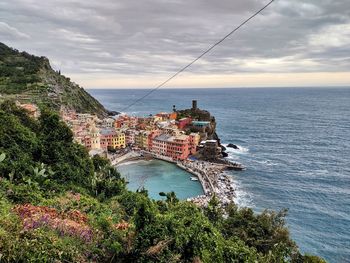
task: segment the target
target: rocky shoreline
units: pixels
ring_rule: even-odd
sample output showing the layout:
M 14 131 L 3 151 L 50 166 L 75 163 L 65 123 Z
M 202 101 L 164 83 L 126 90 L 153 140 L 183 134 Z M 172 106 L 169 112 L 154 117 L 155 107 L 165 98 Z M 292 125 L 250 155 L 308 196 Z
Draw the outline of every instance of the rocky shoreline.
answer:
M 235 187 L 234 182 L 232 177 L 224 172 L 228 169 L 227 165 L 223 164 L 212 163 L 203 161 L 197 161 L 193 162 L 185 162 L 179 167 L 183 166 L 188 172 L 194 171 L 194 173 L 198 178 L 202 185 L 203 189 L 206 189 L 205 194 L 197 197 L 186 199 L 200 206 L 207 206 L 207 205 L 211 198 L 215 195 L 218 199 L 221 205 L 221 206 L 225 206 L 235 201 L 236 196 L 235 191 Z

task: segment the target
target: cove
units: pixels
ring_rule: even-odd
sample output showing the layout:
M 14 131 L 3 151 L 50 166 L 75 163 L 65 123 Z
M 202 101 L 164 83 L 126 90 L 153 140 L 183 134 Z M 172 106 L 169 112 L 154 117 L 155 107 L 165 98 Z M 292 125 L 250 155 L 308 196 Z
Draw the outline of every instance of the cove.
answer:
M 135 191 L 143 186 L 144 188 L 148 190 L 149 197 L 158 200 L 162 199 L 158 192 L 169 192 L 174 191 L 177 197 L 182 200 L 204 194 L 201 184 L 197 181 L 190 181 L 191 174 L 181 169 L 173 164 L 158 160 L 141 160 L 134 162 L 128 162 L 118 165 L 117 169 L 124 178 L 129 182 L 127 188 L 132 191 Z

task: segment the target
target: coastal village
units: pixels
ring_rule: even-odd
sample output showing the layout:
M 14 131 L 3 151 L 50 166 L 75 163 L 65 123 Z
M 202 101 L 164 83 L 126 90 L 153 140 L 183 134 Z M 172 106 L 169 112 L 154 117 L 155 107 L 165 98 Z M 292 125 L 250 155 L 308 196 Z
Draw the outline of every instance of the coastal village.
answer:
M 190 116 L 179 118 L 179 114 L 174 107 L 173 111 L 169 113 L 163 112 L 157 114 L 153 116 L 141 117 L 129 116 L 125 114 L 120 114 L 115 117 L 109 117 L 101 119 L 94 115 L 83 113 L 78 113 L 73 110 L 69 110 L 62 108 L 60 112 L 61 117 L 71 129 L 74 135 L 75 141 L 85 146 L 89 151 L 91 155 L 98 154 L 108 156 L 108 153 L 119 153 L 128 150 L 143 151 L 170 158 L 175 161 L 182 161 L 187 160 L 190 156 L 195 157 L 200 149 L 206 149 L 207 152 L 213 149 L 213 154 L 216 155 L 222 152 L 217 140 L 205 140 L 208 138 L 207 129 L 209 129 L 211 122 L 194 119 Z M 193 100 L 192 111 L 197 112 L 197 102 Z
M 163 112 L 145 117 L 138 117 L 121 114 L 112 117 L 100 118 L 98 116 L 86 113 L 78 113 L 73 110 L 62 107 L 60 111 L 61 118 L 72 130 L 75 141 L 85 147 L 91 156 L 100 155 L 111 160 L 112 164 L 117 165 L 128 160 L 149 159 L 154 158 L 173 163 L 192 174 L 191 180 L 195 181 L 199 180 L 205 194 L 188 200 L 204 207 L 215 193 L 221 204 L 225 205 L 234 201 L 235 193 L 233 178 L 225 173 L 226 170 L 242 170 L 244 166 L 226 161 L 223 157 L 225 157 L 224 147 L 220 145 L 220 141 L 215 132 L 216 125 L 215 120 L 207 111 L 198 109 L 197 101 L 193 100 L 191 109 L 177 111 L 174 104 L 172 112 Z M 41 114 L 36 106 L 31 104 L 18 104 L 23 108 L 27 110 L 32 117 L 36 118 Z

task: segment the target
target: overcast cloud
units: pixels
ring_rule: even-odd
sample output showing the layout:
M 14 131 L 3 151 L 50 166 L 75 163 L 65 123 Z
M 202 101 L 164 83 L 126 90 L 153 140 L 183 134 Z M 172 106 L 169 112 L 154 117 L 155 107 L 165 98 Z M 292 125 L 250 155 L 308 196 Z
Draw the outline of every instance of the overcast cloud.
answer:
M 268 2 L 260 0 L 102 0 L 98 1 L 76 0 L 45 1 L 33 0 L 1 0 L 0 5 L 0 42 L 28 52 L 49 57 L 54 68 L 59 69 L 67 75 L 91 77 L 95 75 L 107 79 L 113 76 L 124 78 L 135 76 L 159 77 L 168 75 L 185 65 L 207 48 Z M 328 72 L 350 72 L 350 0 L 276 0 L 271 6 L 197 64 L 189 69 L 190 73 L 200 75 L 282 73 Z

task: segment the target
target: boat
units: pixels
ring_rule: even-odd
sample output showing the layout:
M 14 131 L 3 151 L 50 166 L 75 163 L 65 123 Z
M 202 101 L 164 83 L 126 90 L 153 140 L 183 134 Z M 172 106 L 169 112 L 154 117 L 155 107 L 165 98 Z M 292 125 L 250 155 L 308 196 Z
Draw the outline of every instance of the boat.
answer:
M 191 179 L 190 177 L 191 181 L 196 181 L 200 180 L 196 177 L 191 177 Z

